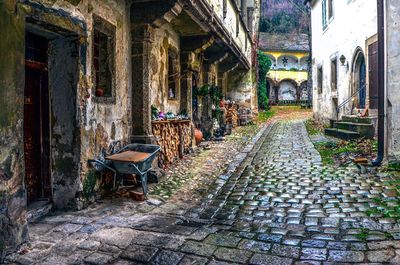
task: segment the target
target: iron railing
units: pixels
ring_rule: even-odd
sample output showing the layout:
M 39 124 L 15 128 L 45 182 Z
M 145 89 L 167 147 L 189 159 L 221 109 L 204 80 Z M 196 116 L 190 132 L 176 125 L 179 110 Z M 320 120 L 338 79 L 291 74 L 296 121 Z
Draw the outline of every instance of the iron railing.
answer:
M 366 86 L 361 86 L 363 87 L 358 88 L 351 96 L 346 99 L 340 104 L 337 106 L 336 111 L 337 115 L 337 119 L 339 118 L 339 114 L 341 109 L 347 105 L 348 103 L 352 101 L 355 96 L 357 96 L 362 89 L 366 89 Z

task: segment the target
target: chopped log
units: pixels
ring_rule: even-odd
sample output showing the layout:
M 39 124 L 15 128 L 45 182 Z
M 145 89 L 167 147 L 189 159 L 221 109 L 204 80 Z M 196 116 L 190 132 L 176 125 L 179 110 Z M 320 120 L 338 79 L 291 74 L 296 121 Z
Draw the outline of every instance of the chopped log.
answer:
M 188 152 L 191 146 L 192 142 L 192 124 L 190 120 L 169 120 L 167 121 L 154 121 L 152 124 L 152 132 L 155 137 L 157 144 L 161 146 L 161 151 L 159 155 L 159 162 L 160 166 L 166 166 L 172 163 L 181 157 Z

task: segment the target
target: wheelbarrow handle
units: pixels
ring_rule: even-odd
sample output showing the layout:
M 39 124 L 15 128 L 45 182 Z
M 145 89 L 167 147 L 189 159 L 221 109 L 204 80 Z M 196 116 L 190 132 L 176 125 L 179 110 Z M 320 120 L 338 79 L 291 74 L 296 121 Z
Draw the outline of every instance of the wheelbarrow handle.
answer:
M 113 168 L 109 166 L 105 163 L 99 160 L 95 159 L 88 159 L 88 162 L 91 163 L 97 163 L 101 165 L 115 173 L 116 173 L 116 170 Z

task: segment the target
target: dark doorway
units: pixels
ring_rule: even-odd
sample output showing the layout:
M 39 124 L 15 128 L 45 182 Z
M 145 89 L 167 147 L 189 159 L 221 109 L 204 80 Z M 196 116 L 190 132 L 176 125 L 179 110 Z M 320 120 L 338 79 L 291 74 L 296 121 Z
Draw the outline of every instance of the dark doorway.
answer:
M 363 56 L 361 59 L 360 65 L 359 80 L 359 86 L 360 90 L 359 95 L 359 108 L 361 109 L 365 108 L 366 100 L 366 69 L 365 60 Z
M 27 202 L 31 203 L 39 200 L 50 199 L 51 193 L 51 189 L 49 164 L 50 144 L 49 107 L 48 70 L 48 40 L 42 37 L 28 32 L 26 33 L 25 66 L 25 79 L 24 102 L 24 145 L 25 171 L 27 190 Z
M 369 68 L 369 108 L 372 109 L 377 109 L 378 107 L 378 42 L 376 42 L 368 46 Z

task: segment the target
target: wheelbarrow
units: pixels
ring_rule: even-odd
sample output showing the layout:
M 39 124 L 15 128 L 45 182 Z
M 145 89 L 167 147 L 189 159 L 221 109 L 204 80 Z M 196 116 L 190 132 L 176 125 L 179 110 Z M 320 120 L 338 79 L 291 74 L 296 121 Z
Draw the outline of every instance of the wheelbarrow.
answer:
M 147 198 L 147 173 L 152 169 L 152 163 L 155 159 L 156 155 L 160 150 L 160 146 L 156 145 L 144 144 L 138 144 L 130 144 L 124 147 L 115 154 L 107 157 L 104 159 L 111 161 L 114 169 L 119 173 L 123 174 L 127 174 L 138 175 L 140 178 L 143 193 Z

